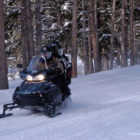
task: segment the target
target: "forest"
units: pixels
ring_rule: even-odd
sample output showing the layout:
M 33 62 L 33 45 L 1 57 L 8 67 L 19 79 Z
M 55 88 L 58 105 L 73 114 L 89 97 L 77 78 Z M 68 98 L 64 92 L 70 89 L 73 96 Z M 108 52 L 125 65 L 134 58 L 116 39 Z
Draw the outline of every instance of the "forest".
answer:
M 64 48 L 64 53 L 69 56 L 72 64 L 72 77 L 75 78 L 78 76 L 79 72 L 77 66 L 77 59 L 81 59 L 84 65 L 84 74 L 86 75 L 92 73 L 109 70 L 121 67 L 126 67 L 134 65 L 140 64 L 140 0 L 1 0 L 0 3 L 0 89 L 8 89 L 8 68 L 11 67 L 15 68 L 18 64 L 22 64 L 25 69 L 29 63 L 33 55 L 40 55 L 40 50 L 42 46 L 46 44 L 48 45 L 54 40 L 58 41 Z

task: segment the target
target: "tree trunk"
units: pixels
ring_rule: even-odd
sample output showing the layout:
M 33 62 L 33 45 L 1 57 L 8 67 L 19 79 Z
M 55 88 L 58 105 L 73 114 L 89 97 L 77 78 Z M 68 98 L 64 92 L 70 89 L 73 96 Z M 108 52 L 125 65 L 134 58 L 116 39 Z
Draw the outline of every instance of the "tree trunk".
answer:
M 21 40 L 22 52 L 23 66 L 24 70 L 26 68 L 28 64 L 27 49 L 27 32 L 26 23 L 25 12 L 25 8 L 22 8 L 21 11 L 21 19 L 20 17 L 21 25 Z M 21 0 L 21 7 L 25 7 L 25 0 Z
M 5 45 L 4 40 L 5 42 L 4 27 L 4 6 L 3 2 L 5 1 L 1 0 L 0 3 L 0 89 L 6 89 L 8 88 L 8 84 L 7 69 L 6 57 L 5 50 Z
M 101 70 L 103 70 L 104 71 L 109 69 L 109 54 L 107 48 L 106 50 L 104 46 L 101 46 L 101 51 L 100 55 L 101 61 Z M 105 21 L 104 20 L 104 16 L 102 13 L 100 16 L 100 21 L 103 25 Z M 105 1 L 101 0 L 101 9 L 106 9 L 105 5 Z M 103 35 L 106 31 L 105 30 L 105 26 L 102 27 L 102 31 L 101 35 L 103 36 Z M 105 43 L 104 45 L 106 45 Z
M 71 52 L 72 56 L 72 77 L 77 77 L 77 0 L 73 0 L 73 17 L 72 32 L 72 54 Z
M 107 53 L 105 49 L 103 48 L 102 47 L 102 52 L 103 54 L 101 60 L 102 67 L 102 71 L 105 71 L 109 69 L 108 57 L 106 55 Z
M 83 39 L 83 44 L 84 58 L 84 73 L 87 74 L 88 74 L 89 67 L 88 66 L 88 50 L 87 46 L 86 33 L 86 22 L 85 9 L 85 0 L 82 0 L 82 6 L 83 16 L 82 20 L 83 18 L 82 24 L 83 28 L 82 26 L 83 32 L 82 31 Z
M 58 26 L 62 26 L 61 13 L 61 9 L 60 0 L 57 0 L 57 10 L 58 8 L 57 15 L 57 24 Z
M 114 55 L 114 25 L 115 15 L 116 1 L 117 0 L 113 0 L 112 13 L 112 21 L 111 34 L 111 40 L 110 53 L 110 69 L 113 69 L 113 65 Z
M 121 48 L 117 48 L 117 66 L 120 66 L 121 64 Z
M 96 25 L 95 27 L 95 22 L 98 22 L 94 20 L 98 20 L 95 18 L 96 16 L 97 15 L 93 16 L 92 0 L 89 0 L 89 4 L 88 2 L 89 5 L 90 15 L 91 30 L 92 40 L 94 55 L 94 71 L 96 72 L 100 71 L 100 65 L 99 61 L 100 63 L 99 57 L 99 53 L 98 42 L 97 27 Z M 95 4 L 97 1 L 95 0 Z
M 130 64 L 133 65 L 134 65 L 134 55 L 135 57 L 134 52 L 134 16 L 133 12 L 134 8 L 134 1 L 132 0 L 130 0 L 130 45 L 131 55 L 131 59 Z
M 89 58 L 88 62 L 89 63 L 88 66 L 89 64 L 88 68 L 89 66 L 89 71 L 87 72 L 92 73 L 93 73 L 93 67 L 92 54 L 92 48 L 91 37 L 91 33 L 90 22 L 90 18 L 88 15 L 88 27 L 89 31 L 88 36 L 88 51 L 89 55 L 88 53 L 88 60 Z
M 122 67 L 127 66 L 127 25 L 125 19 L 125 13 L 126 1 L 128 0 L 122 0 L 122 39 L 121 43 L 122 41 L 121 48 L 121 65 Z
M 33 31 L 32 20 L 31 5 L 31 1 L 29 0 L 25 0 L 25 8 L 26 20 L 27 36 L 28 36 L 27 41 L 27 45 L 28 57 L 28 61 L 30 61 L 33 55 L 34 56 L 35 55 L 35 51 L 33 39 Z
M 36 7 L 35 11 L 36 25 L 36 52 L 35 50 L 36 54 L 40 54 L 40 50 L 42 45 L 42 31 L 41 16 L 40 8 L 41 6 L 41 1 L 40 0 L 36 0 Z

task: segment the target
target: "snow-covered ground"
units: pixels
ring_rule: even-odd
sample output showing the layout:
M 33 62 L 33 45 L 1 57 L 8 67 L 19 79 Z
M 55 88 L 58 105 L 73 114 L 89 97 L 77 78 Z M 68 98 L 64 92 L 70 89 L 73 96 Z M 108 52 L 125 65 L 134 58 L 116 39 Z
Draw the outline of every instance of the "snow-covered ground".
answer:
M 134 66 L 132 67 L 124 68 L 93 74 L 86 76 L 81 76 L 77 78 L 72 80 L 72 83 L 70 87 L 72 91 L 72 102 L 67 107 L 59 109 L 63 114 L 53 118 L 49 118 L 45 116 L 41 113 L 35 114 L 27 110 L 16 109 L 12 111 L 14 115 L 6 118 L 0 119 L 0 140 L 64 140 L 140 140 L 140 66 Z M 14 81 L 10 81 L 10 90 L 0 90 L 0 111 L 2 111 L 2 104 L 11 102 L 11 97 L 13 92 L 17 85 L 19 85 L 21 81 L 19 79 Z

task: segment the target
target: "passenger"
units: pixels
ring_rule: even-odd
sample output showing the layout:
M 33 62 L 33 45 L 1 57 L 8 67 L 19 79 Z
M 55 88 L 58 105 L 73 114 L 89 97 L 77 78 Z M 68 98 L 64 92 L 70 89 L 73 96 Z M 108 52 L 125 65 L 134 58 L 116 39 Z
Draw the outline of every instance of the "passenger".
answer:
M 41 50 L 41 54 L 46 58 L 46 61 L 48 69 L 48 75 L 53 77 L 52 80 L 52 82 L 58 86 L 60 88 L 63 95 L 62 96 L 62 100 L 64 100 L 71 94 L 70 89 L 68 86 L 67 81 L 66 83 L 65 72 L 65 66 L 61 59 L 57 58 L 59 57 L 54 56 L 54 51 L 52 47 L 53 46 L 43 46 Z
M 72 70 L 72 66 L 67 56 L 65 54 L 64 56 L 63 50 L 64 50 L 62 46 L 56 41 L 53 41 L 50 46 L 52 49 L 52 54 L 54 58 L 55 56 L 55 58 L 60 60 L 62 63 L 64 67 L 65 71 L 65 77 L 67 85 L 71 84 L 71 80 Z

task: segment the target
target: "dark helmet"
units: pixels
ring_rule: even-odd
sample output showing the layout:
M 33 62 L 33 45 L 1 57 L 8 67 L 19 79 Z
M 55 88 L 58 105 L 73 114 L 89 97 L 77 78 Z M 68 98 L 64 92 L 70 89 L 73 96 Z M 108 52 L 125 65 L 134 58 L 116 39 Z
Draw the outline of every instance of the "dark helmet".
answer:
M 50 46 L 52 50 L 52 54 L 55 55 L 57 55 L 62 56 L 63 52 L 63 48 L 62 47 L 57 41 L 53 41 Z
M 51 51 L 50 47 L 46 45 L 44 45 L 43 47 L 42 45 L 41 52 L 41 53 L 48 52 L 46 51 Z
M 51 50 L 50 46 L 44 45 L 43 47 L 42 45 L 41 51 L 41 55 L 44 55 L 47 59 L 51 58 L 52 54 L 52 50 Z

